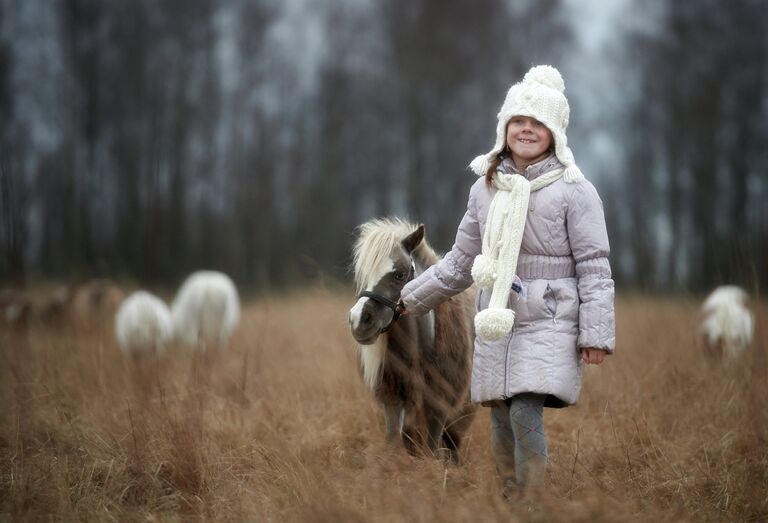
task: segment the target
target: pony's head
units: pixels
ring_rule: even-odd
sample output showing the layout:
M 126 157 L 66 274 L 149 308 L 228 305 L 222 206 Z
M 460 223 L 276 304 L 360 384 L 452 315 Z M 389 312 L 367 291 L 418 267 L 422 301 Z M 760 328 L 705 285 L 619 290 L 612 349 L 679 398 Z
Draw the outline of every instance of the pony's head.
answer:
M 395 312 L 386 302 L 398 302 L 402 288 L 413 276 L 422 272 L 425 267 L 434 263 L 436 255 L 424 240 L 424 225 L 417 226 L 400 219 L 374 219 L 358 227 L 359 235 L 354 247 L 354 274 L 358 299 L 349 314 L 349 322 L 352 334 L 356 341 L 362 345 L 373 345 L 378 337 L 392 322 Z M 378 298 L 361 296 L 361 293 L 372 294 Z

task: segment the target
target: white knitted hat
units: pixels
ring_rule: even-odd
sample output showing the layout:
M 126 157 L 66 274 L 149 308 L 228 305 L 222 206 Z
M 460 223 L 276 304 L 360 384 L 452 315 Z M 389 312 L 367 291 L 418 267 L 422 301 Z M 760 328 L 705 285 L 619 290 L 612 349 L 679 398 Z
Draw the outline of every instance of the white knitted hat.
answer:
M 566 129 L 569 122 L 569 104 L 564 94 L 565 86 L 562 77 L 556 68 L 548 65 L 540 65 L 532 68 L 527 72 L 522 81 L 515 84 L 509 89 L 504 102 L 497 116 L 498 120 L 496 142 L 492 150 L 486 154 L 476 157 L 470 164 L 470 168 L 479 176 L 484 176 L 494 158 L 505 149 L 506 141 L 506 127 L 512 116 L 528 116 L 541 122 L 551 131 L 555 145 L 555 153 L 558 159 L 565 167 L 563 178 L 567 183 L 577 183 L 585 178 L 576 164 L 573 155 L 567 144 Z

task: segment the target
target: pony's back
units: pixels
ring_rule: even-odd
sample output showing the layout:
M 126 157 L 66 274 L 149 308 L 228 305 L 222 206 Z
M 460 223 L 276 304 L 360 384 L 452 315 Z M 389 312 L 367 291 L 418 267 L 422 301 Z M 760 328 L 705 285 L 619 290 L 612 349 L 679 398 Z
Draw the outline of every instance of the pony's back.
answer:
M 178 340 L 188 346 L 202 348 L 224 346 L 239 322 L 240 314 L 240 307 L 238 294 L 233 282 L 227 275 L 214 271 L 199 271 L 189 276 L 180 289 L 173 303 L 171 314 L 173 322 L 174 333 Z
M 702 320 L 701 329 L 708 347 L 722 347 L 728 356 L 734 357 L 739 355 L 752 341 L 753 329 L 753 318 L 747 306 L 748 296 L 744 290 L 735 286 L 722 286 L 714 290 L 707 298 L 702 306 Z
M 137 291 L 123 301 L 118 310 L 115 321 L 115 329 L 118 346 L 125 352 L 148 351 L 154 350 L 162 351 L 171 338 L 172 328 L 170 313 L 164 302 L 157 297 L 146 291 Z

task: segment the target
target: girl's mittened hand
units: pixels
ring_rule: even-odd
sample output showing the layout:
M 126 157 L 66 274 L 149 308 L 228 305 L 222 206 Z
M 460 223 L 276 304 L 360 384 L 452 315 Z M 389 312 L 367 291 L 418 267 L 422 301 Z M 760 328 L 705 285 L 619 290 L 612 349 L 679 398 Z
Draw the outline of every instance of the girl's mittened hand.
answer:
M 582 348 L 582 358 L 585 363 L 590 364 L 601 364 L 606 354 L 604 350 L 593 348 Z

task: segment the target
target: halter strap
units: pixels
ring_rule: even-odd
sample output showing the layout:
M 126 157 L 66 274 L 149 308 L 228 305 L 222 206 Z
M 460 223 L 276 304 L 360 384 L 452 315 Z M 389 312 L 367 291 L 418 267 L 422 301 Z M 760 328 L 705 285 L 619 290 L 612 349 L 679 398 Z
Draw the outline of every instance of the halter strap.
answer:
M 368 291 L 364 291 L 359 294 L 358 299 L 361 297 L 366 297 L 372 299 L 377 302 L 389 308 L 394 311 L 396 311 L 398 307 L 398 302 L 393 301 L 381 295 Z
M 383 305 L 392 310 L 393 316 L 390 322 L 384 327 L 379 330 L 380 333 L 388 332 L 400 317 L 405 308 L 400 299 L 395 302 L 379 294 L 369 291 L 361 291 L 357 297 L 357 299 L 364 297 L 371 299 L 380 304 Z M 411 266 L 406 283 L 410 282 L 415 276 L 415 263 L 411 257 Z

